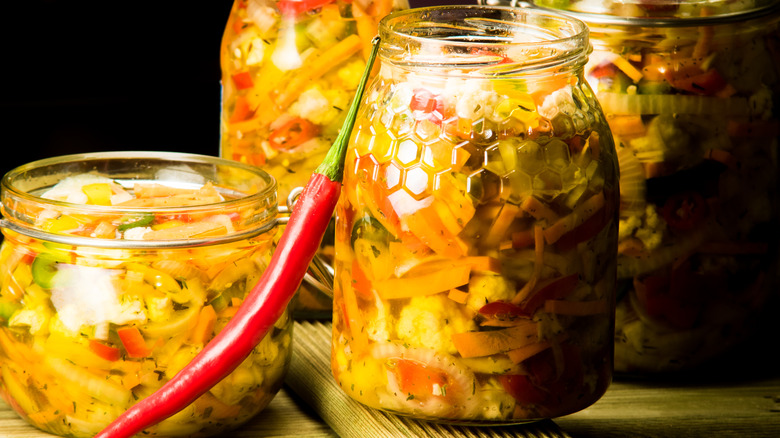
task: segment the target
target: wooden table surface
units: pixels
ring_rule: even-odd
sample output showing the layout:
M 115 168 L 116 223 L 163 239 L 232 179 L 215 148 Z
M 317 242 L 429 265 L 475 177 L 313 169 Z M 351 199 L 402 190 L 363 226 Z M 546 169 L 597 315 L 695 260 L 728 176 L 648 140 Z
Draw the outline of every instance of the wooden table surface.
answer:
M 602 399 L 592 406 L 578 413 L 556 419 L 540 429 L 551 431 L 552 435 L 576 438 L 645 437 L 649 438 L 688 437 L 780 437 L 780 367 L 776 359 L 757 361 L 749 373 L 730 368 L 713 375 L 663 381 L 634 381 L 617 378 Z M 338 436 L 318 412 L 305 399 L 312 394 L 303 394 L 298 386 L 287 384 L 267 408 L 242 428 L 224 436 L 243 438 L 278 437 L 334 437 Z M 42 438 L 51 436 L 30 426 L 18 417 L 4 402 L 0 401 L 0 438 Z M 522 428 L 506 430 L 500 433 L 516 436 L 541 436 L 534 429 L 525 434 Z M 485 434 L 474 432 L 454 432 L 463 436 L 495 436 L 486 427 Z M 306 333 L 297 327 L 297 335 Z M 328 412 L 321 411 L 327 418 Z

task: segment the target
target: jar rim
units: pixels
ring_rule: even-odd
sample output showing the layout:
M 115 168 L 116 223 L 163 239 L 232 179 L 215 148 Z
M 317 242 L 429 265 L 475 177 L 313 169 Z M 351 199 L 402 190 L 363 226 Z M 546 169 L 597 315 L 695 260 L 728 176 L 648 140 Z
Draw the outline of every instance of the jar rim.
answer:
M 545 0 L 530 0 L 533 6 L 544 10 L 565 11 L 565 13 L 585 22 L 589 25 L 608 25 L 638 27 L 677 27 L 710 26 L 742 22 L 761 18 L 780 13 L 780 0 L 756 0 L 753 6 L 745 8 L 707 15 L 687 15 L 677 16 L 668 12 L 663 12 L 663 8 L 667 6 L 678 6 L 682 4 L 682 0 L 657 0 L 652 4 L 661 9 L 662 12 L 643 15 L 628 16 L 615 14 L 609 7 L 615 4 L 634 6 L 640 4 L 642 0 L 626 0 L 601 2 L 597 9 L 582 9 L 561 8 L 550 5 L 552 2 Z M 495 4 L 516 6 L 527 5 L 523 0 L 479 0 L 489 4 Z M 698 0 L 690 3 L 699 6 L 723 6 L 728 0 Z
M 1 228 L 7 228 L 27 236 L 57 242 L 77 245 L 118 248 L 151 248 L 189 246 L 236 241 L 257 235 L 276 226 L 277 206 L 276 196 L 277 184 L 273 176 L 258 167 L 213 156 L 174 152 L 134 151 L 111 151 L 65 155 L 46 158 L 21 165 L 7 172 L 0 181 L 0 205 L 3 215 Z M 202 176 L 192 167 L 222 169 L 234 169 L 243 175 L 256 177 L 258 184 L 248 193 L 234 189 L 231 194 L 240 196 L 226 198 L 221 201 L 188 206 L 156 207 L 90 205 L 44 198 L 40 195 L 57 179 L 37 180 L 49 172 L 70 173 L 74 176 L 83 173 L 101 174 L 125 186 L 140 182 L 187 182 L 161 179 L 134 178 L 130 176 L 132 169 L 149 169 L 152 163 L 161 166 L 159 170 L 165 170 L 170 165 L 168 175 L 179 175 L 184 178 L 192 178 L 190 184 L 197 185 L 196 176 Z M 148 240 L 110 239 L 54 233 L 38 228 L 21 214 L 16 214 L 13 205 L 20 204 L 46 206 L 65 211 L 77 211 L 86 215 L 115 215 L 149 213 L 175 214 L 187 212 L 193 214 L 222 211 L 229 209 L 245 209 L 251 206 L 265 206 L 264 214 L 253 217 L 253 225 L 226 235 L 200 239 L 186 238 L 171 240 Z M 129 173 L 124 179 L 107 173 L 113 168 L 120 168 Z
M 550 68 L 584 64 L 590 51 L 588 26 L 580 20 L 557 11 L 533 7 L 516 7 L 473 5 L 454 5 L 450 6 L 432 6 L 395 11 L 382 18 L 379 24 L 380 46 L 380 58 L 399 66 L 457 70 L 486 75 L 503 76 L 521 73 L 526 74 Z M 511 57 L 512 53 L 529 53 L 534 51 L 533 56 Z M 504 52 L 508 56 L 496 56 Z

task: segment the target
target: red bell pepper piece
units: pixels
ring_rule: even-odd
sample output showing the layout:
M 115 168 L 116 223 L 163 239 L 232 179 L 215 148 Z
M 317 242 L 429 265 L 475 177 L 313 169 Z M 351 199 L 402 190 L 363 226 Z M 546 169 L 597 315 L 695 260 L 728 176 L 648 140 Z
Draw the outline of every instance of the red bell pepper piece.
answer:
M 413 360 L 403 359 L 397 359 L 395 371 L 398 378 L 400 388 L 404 393 L 416 396 L 446 396 L 446 392 L 434 393 L 434 385 L 438 385 L 441 391 L 446 391 L 446 385 L 448 381 L 447 374 L 442 371 Z
M 268 138 L 270 144 L 274 149 L 286 151 L 291 149 L 318 135 L 319 131 L 319 126 L 306 119 L 300 118 L 294 118 L 273 131 Z
M 90 339 L 89 344 L 89 349 L 93 352 L 98 356 L 109 361 L 116 361 L 120 359 L 121 355 L 120 349 L 103 343 L 93 339 Z
M 147 346 L 145 340 L 137 327 L 132 326 L 118 329 L 117 333 L 128 356 L 135 358 L 140 358 L 148 356 L 151 350 Z
M 500 375 L 499 380 L 505 391 L 519 403 L 524 405 L 535 404 L 541 404 L 545 402 L 548 396 L 548 393 L 539 388 L 532 383 L 528 376 L 522 375 Z
M 254 85 L 252 78 L 249 72 L 245 71 L 232 74 L 232 78 L 237 88 L 241 90 L 252 88 Z
M 529 314 L 533 314 L 543 305 L 546 300 L 563 299 L 573 292 L 579 282 L 579 275 L 577 273 L 548 280 L 539 285 L 530 297 L 526 301 L 521 304 L 522 308 Z

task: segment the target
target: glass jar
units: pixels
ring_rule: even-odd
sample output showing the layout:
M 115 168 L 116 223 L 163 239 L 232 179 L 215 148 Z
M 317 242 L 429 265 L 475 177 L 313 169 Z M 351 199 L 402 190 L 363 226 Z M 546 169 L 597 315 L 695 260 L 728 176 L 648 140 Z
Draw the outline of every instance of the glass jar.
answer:
M 718 366 L 725 353 L 762 336 L 762 317 L 769 303 L 777 298 L 778 190 L 777 140 L 780 117 L 777 106 L 780 87 L 780 40 L 778 30 L 780 2 L 773 0 L 679 2 L 675 0 L 601 2 L 583 0 L 566 2 L 567 10 L 590 25 L 594 51 L 586 68 L 586 77 L 596 92 L 615 138 L 621 170 L 621 197 L 615 361 L 616 371 L 638 374 L 687 371 Z M 556 0 L 537 0 L 538 6 L 561 6 Z
M 0 392 L 19 415 L 36 427 L 59 436 L 92 437 L 135 402 L 152 393 L 188 363 L 229 320 L 262 273 L 270 258 L 277 215 L 275 183 L 270 175 L 254 167 L 213 157 L 174 153 L 120 152 L 64 156 L 33 162 L 10 171 L 2 180 L 3 241 L 0 255 Z M 292 322 L 286 313 L 253 352 L 234 372 L 184 410 L 143 432 L 151 436 L 207 436 L 241 425 L 265 407 L 281 387 L 291 356 Z
M 221 53 L 222 84 L 221 145 L 220 155 L 224 158 L 260 166 L 276 178 L 282 205 L 295 188 L 304 186 L 338 134 L 363 71 L 379 19 L 391 11 L 409 7 L 406 0 L 235 0 L 223 35 Z M 326 318 L 330 316 L 331 298 L 317 290 L 317 283 L 308 278 L 299 292 L 296 314 L 315 317 L 324 311 Z M 333 235 L 330 231 L 325 237 L 320 255 L 323 260 L 333 260 Z
M 342 198 L 337 206 L 332 371 L 341 388 L 353 398 L 371 407 L 423 419 L 474 424 L 518 423 L 569 414 L 591 405 L 603 394 L 611 380 L 616 259 L 618 194 L 617 158 L 607 124 L 582 73 L 589 47 L 585 24 L 558 14 L 527 9 L 450 6 L 417 9 L 391 14 L 380 22 L 380 71 L 370 84 L 360 108 L 347 155 Z

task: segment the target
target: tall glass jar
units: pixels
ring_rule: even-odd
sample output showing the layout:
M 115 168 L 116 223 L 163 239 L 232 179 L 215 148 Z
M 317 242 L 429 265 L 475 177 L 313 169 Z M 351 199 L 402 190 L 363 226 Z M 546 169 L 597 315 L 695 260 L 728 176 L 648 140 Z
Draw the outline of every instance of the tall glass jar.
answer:
M 277 179 L 280 202 L 284 205 L 293 189 L 304 186 L 314 169 L 319 165 L 340 129 L 364 68 L 379 19 L 393 10 L 409 8 L 406 0 L 235 0 L 223 35 L 221 53 L 222 84 L 221 141 L 220 157 L 260 166 Z M 314 316 L 320 311 L 330 314 L 331 298 L 320 293 L 309 283 L 304 283 L 297 301 L 301 311 Z M 320 256 L 327 260 L 332 259 L 332 233 L 327 233 Z
M 758 336 L 766 303 L 777 298 L 778 240 L 778 132 L 780 116 L 777 106 L 780 89 L 780 2 L 773 0 L 716 0 L 685 2 L 674 0 L 601 1 L 575 0 L 564 5 L 573 15 L 589 23 L 594 51 L 585 73 L 599 99 L 616 140 L 621 172 L 621 197 L 615 365 L 617 371 L 636 373 L 683 371 L 719 364 L 722 354 Z M 537 0 L 538 6 L 562 6 L 557 0 Z
M 611 379 L 617 232 L 618 188 L 617 160 L 608 126 L 582 73 L 589 49 L 587 28 L 579 21 L 557 14 L 522 9 L 465 6 L 424 8 L 391 14 L 380 22 L 380 71 L 367 90 L 352 135 L 336 222 L 335 293 L 333 319 L 332 371 L 341 388 L 355 399 L 371 407 L 423 419 L 478 424 L 516 423 L 564 415 L 588 407 L 604 393 Z
M 12 170 L 2 180 L 3 243 L 0 249 L 0 395 L 27 421 L 46 432 L 69 437 L 92 437 L 138 400 L 154 392 L 182 368 L 224 327 L 260 276 L 270 258 L 277 214 L 275 184 L 271 176 L 251 166 L 216 158 L 189 154 L 117 152 L 64 156 L 34 162 Z M 143 432 L 150 436 L 209 436 L 238 426 L 266 407 L 281 387 L 291 356 L 292 321 L 285 313 L 265 339 L 235 371 L 184 410 Z

